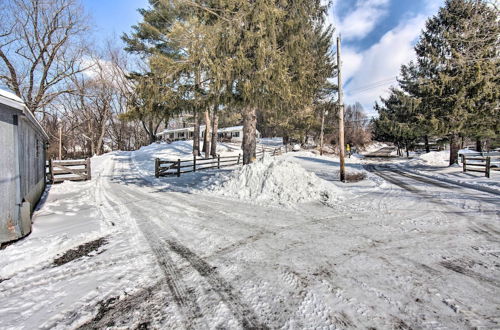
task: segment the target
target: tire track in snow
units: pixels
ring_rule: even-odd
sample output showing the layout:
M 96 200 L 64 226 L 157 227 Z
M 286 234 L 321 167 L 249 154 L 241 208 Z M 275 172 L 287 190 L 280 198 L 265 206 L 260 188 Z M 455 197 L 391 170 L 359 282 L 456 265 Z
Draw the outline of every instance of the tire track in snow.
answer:
M 245 303 L 241 300 L 237 291 L 228 281 L 226 281 L 216 269 L 205 261 L 192 251 L 178 241 L 170 237 L 171 238 L 164 238 L 163 240 L 171 250 L 186 260 L 202 277 L 206 279 L 214 291 L 229 308 L 241 325 L 246 329 L 263 329 L 268 328 L 259 322 L 258 318 L 253 310 Z M 152 223 L 159 232 L 163 229 Z
M 449 212 L 466 220 L 471 230 L 491 242 L 498 243 L 500 242 L 499 231 L 494 228 L 489 224 L 480 224 L 477 222 L 471 222 L 469 215 L 458 211 L 448 203 L 438 196 L 432 194 L 413 187 L 399 179 L 390 176 L 381 172 L 387 171 L 408 179 L 432 185 L 440 188 L 458 190 L 463 190 L 461 189 L 457 189 L 451 186 L 412 174 L 405 173 L 400 170 L 384 167 L 383 171 L 376 168 L 376 166 L 370 165 L 365 167 L 370 171 L 392 183 L 404 189 L 427 199 L 432 203 L 439 205 Z M 488 199 L 480 199 L 482 201 L 495 206 L 499 203 L 495 200 L 491 201 Z M 494 210 L 495 214 L 498 214 L 498 210 Z M 479 211 L 484 213 L 483 209 Z
M 165 281 L 182 316 L 187 329 L 196 328 L 206 328 L 207 325 L 203 318 L 200 307 L 197 302 L 197 297 L 192 290 L 189 290 L 184 282 L 180 271 L 176 266 L 175 262 L 171 258 L 169 252 L 156 232 L 150 227 L 146 221 L 136 221 L 140 218 L 133 220 L 131 212 L 134 210 L 127 208 L 127 204 L 120 204 L 108 191 L 112 191 L 116 194 L 122 189 L 117 189 L 108 184 L 108 189 L 102 191 L 102 200 L 107 201 L 110 206 L 111 202 L 118 206 L 121 216 L 127 216 L 131 222 L 135 222 L 137 227 L 143 234 L 154 254 L 164 274 Z M 114 166 L 112 176 L 121 175 L 116 173 Z M 131 193 L 129 196 L 134 197 Z M 123 170 L 123 162 L 121 165 Z
M 166 229 L 159 226 L 152 221 L 140 221 L 139 226 L 149 239 L 149 242 L 153 242 L 155 252 L 159 255 L 162 263 L 170 251 L 175 253 L 188 262 L 191 267 L 209 284 L 213 291 L 229 309 L 235 318 L 244 329 L 267 329 L 265 325 L 261 324 L 257 316 L 250 306 L 241 300 L 240 295 L 236 289 L 226 280 L 222 276 L 217 270 L 202 258 L 167 233 Z M 179 269 L 172 270 L 174 264 L 170 257 L 167 258 L 171 260 L 168 264 L 169 277 L 174 279 L 173 284 L 176 285 L 172 288 L 177 294 L 177 299 L 183 300 L 183 295 L 192 295 L 187 301 L 196 301 L 197 297 L 188 290 L 183 290 L 179 285 L 181 274 Z M 145 212 L 151 211 L 147 206 L 141 205 L 136 205 Z M 195 310 L 197 317 L 201 317 L 201 308 L 198 316 L 199 305 Z M 128 192 L 122 190 L 122 193 L 132 195 Z

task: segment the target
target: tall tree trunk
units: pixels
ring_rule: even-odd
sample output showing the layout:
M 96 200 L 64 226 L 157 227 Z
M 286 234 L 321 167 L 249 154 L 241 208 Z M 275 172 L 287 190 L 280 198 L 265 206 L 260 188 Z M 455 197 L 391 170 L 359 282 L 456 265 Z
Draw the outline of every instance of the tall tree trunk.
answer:
M 195 111 L 194 114 L 194 123 L 193 142 L 193 155 L 195 156 L 199 156 L 201 155 L 200 150 L 200 130 L 199 115 L 197 111 Z
M 427 135 L 425 135 L 424 139 L 425 143 L 425 147 L 426 153 L 429 153 L 430 152 L 429 139 Z
M 149 134 L 149 143 L 151 144 L 155 142 L 156 140 L 156 136 L 155 136 L 153 127 L 154 125 L 152 119 L 151 121 L 150 119 L 148 127 L 149 126 L 148 130 Z
M 450 138 L 450 159 L 449 164 L 450 166 L 456 163 L 457 163 L 458 159 L 459 141 L 459 139 L 457 135 L 456 134 L 452 134 Z
M 212 157 L 216 157 L 217 155 L 217 147 L 218 127 L 218 123 L 217 106 L 215 106 L 213 110 L 212 121 L 212 127 L 211 148 L 210 153 Z
M 96 146 L 97 153 L 98 155 L 102 154 L 104 150 L 103 148 L 103 144 L 106 131 L 106 127 L 108 116 L 108 111 L 106 111 L 105 116 L 101 122 L 100 130 L 99 135 L 97 142 L 97 148 Z
M 409 146 L 408 141 L 405 141 L 405 145 L 406 155 L 408 159 L 409 157 Z
M 210 147 L 211 135 L 210 130 L 211 132 L 210 115 L 209 110 L 206 110 L 204 114 L 205 128 L 203 151 L 205 155 L 205 158 L 208 159 L 210 155 Z
M 482 142 L 478 137 L 476 140 L 476 151 L 481 152 L 482 152 Z
M 253 163 L 256 159 L 256 112 L 256 108 L 251 106 L 246 106 L 243 110 L 243 138 L 242 142 L 243 156 L 243 164 L 248 164 Z
M 283 144 L 285 147 L 285 152 L 288 152 L 288 145 L 290 140 L 288 135 L 289 134 L 285 133 L 283 135 Z

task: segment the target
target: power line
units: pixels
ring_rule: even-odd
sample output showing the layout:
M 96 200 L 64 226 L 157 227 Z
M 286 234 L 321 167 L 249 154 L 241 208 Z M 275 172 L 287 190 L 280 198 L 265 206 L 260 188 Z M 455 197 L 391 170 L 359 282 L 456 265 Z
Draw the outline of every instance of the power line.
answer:
M 372 86 L 377 85 L 395 81 L 397 80 L 397 76 L 393 76 L 393 77 L 388 78 L 378 81 L 365 85 L 357 87 L 357 88 L 351 90 L 351 92 L 354 91 L 362 90 L 364 89 L 374 87 Z

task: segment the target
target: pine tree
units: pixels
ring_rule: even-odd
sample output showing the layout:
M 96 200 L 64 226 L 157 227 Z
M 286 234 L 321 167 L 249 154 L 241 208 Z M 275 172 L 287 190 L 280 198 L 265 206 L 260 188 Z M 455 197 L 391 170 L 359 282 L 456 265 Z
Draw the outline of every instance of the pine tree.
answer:
M 243 164 L 251 163 L 255 158 L 257 114 L 279 108 L 286 109 L 290 117 L 293 113 L 310 107 L 318 90 L 332 74 L 333 67 L 330 53 L 332 28 L 325 27 L 324 18 L 326 7 L 322 5 L 320 0 L 308 1 L 239 0 L 197 1 L 151 1 L 151 9 L 141 11 L 144 22 L 134 27 L 133 36 L 123 36 L 130 50 L 149 56 L 155 56 L 156 62 L 165 75 L 176 77 L 179 91 L 185 91 L 184 97 L 196 116 L 210 108 L 222 106 L 241 112 L 244 126 L 243 143 Z
M 432 122 L 437 133 L 448 135 L 450 140 L 450 165 L 457 161 L 458 139 L 460 135 L 490 136 L 499 132 L 498 108 L 499 90 L 498 70 L 499 28 L 498 11 L 485 1 L 475 0 L 447 0 L 437 15 L 429 19 L 415 50 L 417 54 L 418 80 L 414 90 L 415 96 L 420 97 L 425 106 L 426 117 Z
M 153 73 L 147 73 L 145 74 L 132 74 L 130 77 L 134 84 L 134 92 L 128 96 L 128 111 L 120 116 L 125 120 L 137 120 L 140 122 L 148 136 L 150 144 L 156 141 L 156 135 L 161 125 L 167 122 L 174 115 L 178 113 L 180 108 L 176 94 L 171 93 L 171 90 L 166 82 Z
M 418 116 L 418 111 L 420 104 L 419 100 L 398 89 L 391 89 L 390 97 L 381 99 L 382 105 L 376 103 L 375 110 L 379 113 L 379 117 L 375 122 L 375 133 L 378 138 L 382 137 L 386 140 L 392 141 L 400 148 L 404 146 L 409 157 L 409 148 L 412 143 L 422 135 L 419 130 Z

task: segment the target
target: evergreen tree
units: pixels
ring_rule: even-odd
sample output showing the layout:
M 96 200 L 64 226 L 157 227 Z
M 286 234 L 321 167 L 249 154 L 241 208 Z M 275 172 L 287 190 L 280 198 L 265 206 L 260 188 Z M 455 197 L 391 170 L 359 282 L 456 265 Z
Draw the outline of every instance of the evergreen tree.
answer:
M 415 50 L 417 54 L 417 80 L 411 91 L 415 96 L 420 98 L 425 108 L 424 114 L 428 120 L 432 122 L 437 133 L 449 136 L 450 142 L 450 165 L 457 161 L 458 141 L 459 135 L 474 135 L 485 138 L 499 133 L 499 119 L 498 105 L 499 93 L 498 76 L 499 60 L 498 56 L 499 42 L 499 28 L 498 11 L 484 0 L 447 0 L 437 15 L 429 19 Z
M 125 120 L 138 120 L 143 127 L 149 138 L 149 142 L 152 143 L 156 141 L 156 135 L 162 124 L 166 125 L 171 117 L 179 112 L 180 106 L 177 98 L 177 94 L 172 93 L 170 87 L 166 81 L 160 78 L 155 73 L 148 73 L 144 74 L 132 74 L 130 77 L 134 84 L 134 91 L 128 97 L 128 111 L 120 116 Z
M 190 91 L 187 95 L 195 114 L 214 106 L 224 106 L 241 112 L 244 126 L 243 145 L 243 160 L 246 165 L 255 159 L 256 113 L 280 108 L 289 110 L 288 115 L 310 106 L 319 87 L 324 85 L 327 77 L 331 76 L 333 68 L 330 54 L 332 29 L 324 26 L 324 18 L 326 7 L 322 6 L 320 0 L 308 1 L 284 1 L 258 0 L 251 2 L 240 0 L 227 0 L 196 2 L 180 1 L 150 1 L 151 9 L 142 11 L 144 22 L 135 27 L 132 37 L 123 36 L 130 49 L 147 55 L 155 54 L 165 73 L 179 77 L 177 83 Z
M 418 121 L 414 119 L 418 116 L 418 111 L 420 103 L 419 100 L 407 94 L 401 90 L 395 89 L 391 89 L 390 97 L 381 99 L 382 105 L 376 103 L 375 110 L 379 113 L 379 117 L 375 122 L 375 133 L 378 138 L 384 138 L 384 140 L 392 141 L 398 146 L 398 150 L 405 146 L 407 156 L 409 156 L 409 148 L 415 140 L 421 137 L 418 127 L 419 127 Z

